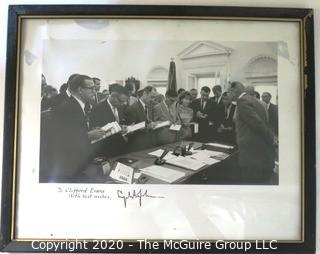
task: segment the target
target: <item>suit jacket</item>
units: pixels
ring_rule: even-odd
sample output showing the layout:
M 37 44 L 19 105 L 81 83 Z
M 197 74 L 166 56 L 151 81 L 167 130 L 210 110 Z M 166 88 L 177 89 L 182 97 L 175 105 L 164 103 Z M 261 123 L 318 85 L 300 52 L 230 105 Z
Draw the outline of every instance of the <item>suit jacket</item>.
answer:
M 141 122 L 146 121 L 146 117 L 144 108 L 140 101 L 137 101 L 127 108 L 127 124 L 130 125 L 130 124 L 134 123 L 136 124 Z M 152 109 L 149 109 L 148 111 L 149 119 L 152 120 L 152 116 L 151 115 Z
M 225 113 L 224 114 L 223 121 L 221 122 L 224 126 L 225 127 L 233 127 L 234 129 L 234 124 L 233 119 L 236 108 L 236 105 L 235 104 L 231 104 L 230 107 L 229 115 L 226 114 L 227 109 L 226 108 L 224 109 Z
M 235 126 L 234 121 L 233 119 L 235 114 L 236 106 L 235 104 L 232 104 L 228 107 L 230 107 L 229 114 L 228 113 L 228 108 L 225 108 L 224 106 L 224 115 L 222 120 L 221 123 L 225 127 L 230 127 L 233 129 L 229 130 L 225 130 L 216 134 L 216 140 L 223 143 L 230 144 L 234 145 L 236 143 L 235 138 Z
M 93 145 L 94 154 L 101 156 L 103 155 L 108 157 L 118 155 L 125 152 L 126 143 L 120 133 L 118 133 L 109 137 L 98 142 Z M 104 100 L 92 108 L 89 118 L 90 118 L 90 127 L 94 128 L 98 127 L 102 127 L 106 124 L 117 121 L 110 106 L 107 100 Z M 119 115 L 119 109 L 118 112 Z M 120 119 L 120 114 L 119 117 Z
M 209 121 L 213 121 L 214 105 L 211 100 L 207 100 L 206 104 L 204 108 L 204 110 L 201 106 L 201 98 L 192 101 L 191 106 L 194 112 L 194 117 L 195 121 L 199 124 L 199 132 L 198 137 L 199 141 L 208 141 L 212 134 L 211 126 L 209 126 Z M 197 117 L 196 114 L 199 110 L 200 112 L 208 115 L 208 117 L 204 119 L 200 118 Z
M 153 113 L 154 111 L 153 120 L 156 121 L 169 121 L 172 123 L 176 123 L 180 124 L 180 122 L 177 113 L 176 105 L 174 104 L 169 107 L 169 108 L 166 106 L 164 101 L 161 102 L 154 107 Z M 157 145 L 162 145 L 170 143 L 176 142 L 178 133 L 175 131 L 169 130 L 170 126 L 168 126 L 159 129 L 155 131 Z
M 269 117 L 269 123 L 271 127 L 272 130 L 277 137 L 278 135 L 278 106 L 274 104 L 270 103 L 268 111 Z
M 136 151 L 146 149 L 152 147 L 156 145 L 156 140 L 154 132 L 152 130 L 148 130 L 144 130 L 138 131 L 129 135 L 128 136 L 129 142 L 128 147 L 129 151 Z M 140 101 L 135 102 L 135 103 L 128 107 L 127 114 L 126 113 L 127 119 L 127 124 L 129 125 L 134 123 L 136 124 L 147 120 L 144 108 Z M 149 107 L 148 114 L 150 122 L 153 119 L 152 114 L 153 109 Z
M 261 104 L 256 99 L 249 95 L 245 94 L 244 96 L 237 100 L 236 129 L 238 149 L 239 149 L 239 156 L 238 154 L 239 165 L 242 169 L 243 178 L 248 179 L 265 179 L 271 176 L 274 165 L 275 157 L 273 145 L 273 134 L 269 127 L 265 110 Z
M 53 147 L 52 151 L 52 167 L 48 177 L 52 178 L 65 179 L 66 182 L 72 181 L 79 177 L 87 167 L 92 158 L 90 142 L 88 136 L 88 123 L 84 113 L 79 103 L 74 97 L 70 97 L 67 102 L 59 107 L 53 112 L 52 119 L 53 128 L 52 129 L 52 143 Z
M 211 121 L 212 121 L 214 125 L 214 129 L 217 129 L 221 124 L 224 120 L 225 107 L 222 101 L 222 97 L 219 102 L 217 100 L 215 96 L 211 98 L 210 99 L 210 100 L 213 105 L 213 111 L 211 117 Z
M 52 98 L 52 108 L 55 108 L 61 105 L 66 103 L 69 99 L 70 98 L 67 94 L 66 92 L 63 92 L 53 97 Z

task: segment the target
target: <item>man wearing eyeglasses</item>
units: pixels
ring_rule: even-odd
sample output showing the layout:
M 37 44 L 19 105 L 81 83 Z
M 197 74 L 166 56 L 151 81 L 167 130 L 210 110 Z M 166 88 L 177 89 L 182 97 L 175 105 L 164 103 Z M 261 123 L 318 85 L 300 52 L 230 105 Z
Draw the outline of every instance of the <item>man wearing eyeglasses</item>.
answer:
M 52 153 L 51 169 L 48 173 L 49 177 L 48 181 L 59 182 L 82 182 L 84 178 L 83 173 L 92 159 L 91 145 L 89 141 L 101 138 L 105 135 L 105 132 L 99 128 L 91 130 L 89 123 L 89 111 L 91 110 L 90 103 L 94 100 L 95 88 L 93 80 L 89 77 L 84 75 L 79 75 L 73 79 L 69 87 L 71 94 L 70 99 L 63 105 L 56 110 L 53 115 L 53 126 L 54 124 L 52 143 L 53 148 Z

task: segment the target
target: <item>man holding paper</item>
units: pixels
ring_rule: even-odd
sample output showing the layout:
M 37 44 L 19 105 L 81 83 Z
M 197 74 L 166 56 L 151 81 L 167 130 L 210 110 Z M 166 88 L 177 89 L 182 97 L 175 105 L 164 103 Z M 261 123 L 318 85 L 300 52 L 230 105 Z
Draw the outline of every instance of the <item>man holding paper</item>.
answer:
M 177 97 L 178 96 L 176 91 L 172 90 L 168 90 L 165 95 L 165 100 L 158 104 L 154 107 L 154 116 L 153 120 L 156 122 L 165 122 L 169 121 L 170 124 L 168 126 L 160 128 L 161 129 L 156 130 L 156 141 L 157 145 L 162 145 L 170 143 L 176 142 L 177 138 L 177 131 L 172 130 L 170 127 L 173 124 L 180 124 L 179 119 L 177 113 L 176 105 Z
M 157 93 L 155 88 L 151 86 L 148 86 L 143 89 L 142 94 L 138 101 L 134 103 L 128 108 L 127 113 L 127 124 L 129 125 L 134 124 L 138 124 L 144 122 L 146 128 L 143 130 L 139 130 L 129 135 L 128 134 L 129 142 L 129 147 L 130 151 L 136 151 L 146 149 L 155 145 L 154 136 L 152 129 L 154 128 L 155 124 L 152 120 L 153 118 L 152 116 L 153 108 L 156 103 Z
M 125 132 L 126 127 L 122 125 L 122 130 L 115 127 L 119 125 L 120 119 L 119 112 L 119 108 L 123 102 L 127 100 L 128 96 L 128 92 L 124 87 L 119 84 L 113 84 L 110 90 L 110 96 L 105 100 L 96 105 L 92 110 L 90 116 L 90 121 L 91 127 L 97 128 L 98 127 L 102 128 L 108 124 L 115 123 L 114 127 L 106 129 L 107 133 L 104 139 L 94 144 L 94 150 L 96 155 L 100 155 L 113 156 L 125 152 L 126 143 L 121 134 Z

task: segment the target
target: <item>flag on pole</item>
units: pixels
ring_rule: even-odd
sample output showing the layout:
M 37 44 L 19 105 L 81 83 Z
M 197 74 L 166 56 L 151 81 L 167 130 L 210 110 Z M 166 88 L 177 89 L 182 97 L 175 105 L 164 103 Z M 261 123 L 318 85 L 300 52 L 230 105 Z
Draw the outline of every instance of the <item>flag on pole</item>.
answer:
M 175 63 L 172 58 L 170 63 L 168 79 L 168 89 L 166 90 L 170 90 L 177 91 L 176 73 L 176 68 Z

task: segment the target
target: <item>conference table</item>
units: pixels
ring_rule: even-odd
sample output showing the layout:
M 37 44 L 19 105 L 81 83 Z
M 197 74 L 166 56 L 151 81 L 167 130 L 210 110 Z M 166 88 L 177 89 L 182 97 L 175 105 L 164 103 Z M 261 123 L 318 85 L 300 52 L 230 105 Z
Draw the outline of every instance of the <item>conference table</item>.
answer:
M 204 149 L 226 153 L 228 156 L 220 161 L 212 165 L 205 165 L 196 171 L 172 165 L 166 163 L 161 166 L 184 173 L 184 176 L 175 181 L 170 183 L 171 184 L 241 184 L 241 179 L 237 169 L 237 152 L 233 149 L 226 149 L 218 148 L 198 142 L 192 142 L 193 146 L 195 150 L 200 150 Z M 176 143 L 168 144 L 143 150 L 120 155 L 109 159 L 108 161 L 111 166 L 111 170 L 114 169 L 118 162 L 122 163 L 134 169 L 134 173 L 141 173 L 144 179 L 143 183 L 139 180 L 142 178 L 133 178 L 132 183 L 135 184 L 170 184 L 168 182 L 155 178 L 149 175 L 146 175 L 139 170 L 154 165 L 157 157 L 149 154 L 160 149 L 165 150 L 173 151 L 176 147 L 181 145 L 181 141 Z M 110 172 L 109 172 L 104 175 L 104 183 L 112 184 L 113 183 L 126 184 L 113 179 L 109 176 Z M 184 142 L 184 146 L 188 146 L 190 142 Z

